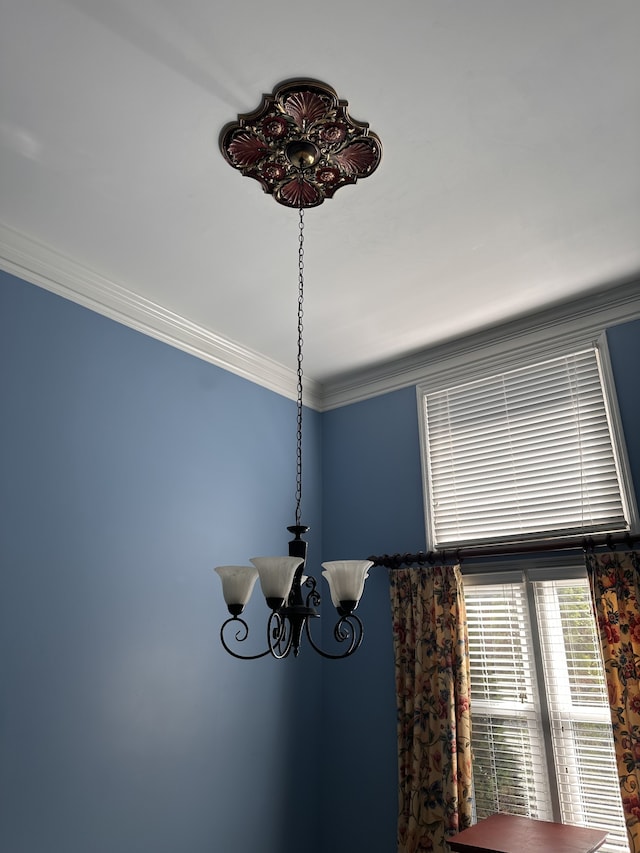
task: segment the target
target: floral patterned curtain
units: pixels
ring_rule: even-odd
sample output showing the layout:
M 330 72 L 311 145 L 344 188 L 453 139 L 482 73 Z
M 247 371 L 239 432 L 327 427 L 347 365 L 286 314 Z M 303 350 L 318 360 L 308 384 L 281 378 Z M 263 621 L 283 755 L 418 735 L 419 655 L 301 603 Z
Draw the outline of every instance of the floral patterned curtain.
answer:
M 444 853 L 446 838 L 470 825 L 472 816 L 471 723 L 469 704 L 469 665 L 465 607 L 459 567 L 435 566 L 424 569 L 403 569 L 390 571 L 398 713 L 399 791 L 398 853 Z
M 640 553 L 632 551 L 624 553 L 587 554 L 587 564 L 594 607 L 599 629 L 610 703 L 615 749 L 626 825 L 631 853 L 640 853 L 640 585 L 639 581 Z

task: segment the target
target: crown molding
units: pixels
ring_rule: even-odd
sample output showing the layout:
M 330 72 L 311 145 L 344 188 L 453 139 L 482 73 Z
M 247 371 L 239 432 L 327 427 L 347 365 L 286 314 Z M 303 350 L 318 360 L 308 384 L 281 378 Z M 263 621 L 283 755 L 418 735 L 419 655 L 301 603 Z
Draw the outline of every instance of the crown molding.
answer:
M 477 370 L 502 366 L 505 358 L 526 360 L 557 352 L 559 348 L 571 348 L 596 340 L 605 329 L 616 324 L 640 318 L 640 282 L 636 279 L 603 289 L 491 328 L 437 345 L 380 365 L 342 374 L 324 383 L 305 377 L 304 404 L 317 411 L 327 411 L 424 382 L 445 383 L 468 374 L 470 359 Z M 25 235 L 0 223 L 0 268 L 22 279 L 46 289 L 98 313 L 293 400 L 297 397 L 297 376 L 295 371 L 259 353 L 214 333 L 140 296 Z
M 296 371 L 228 339 L 214 333 L 136 294 L 117 283 L 96 273 L 20 232 L 0 223 L 0 268 L 20 278 L 48 290 L 144 334 L 168 344 L 293 400 L 297 398 L 297 375 Z M 322 386 L 318 382 L 305 378 L 304 404 L 317 411 L 322 408 Z
M 585 296 L 559 303 L 554 306 L 469 335 L 451 340 L 380 365 L 343 374 L 324 383 L 322 411 L 337 408 L 404 388 L 428 382 L 431 389 L 468 378 L 470 363 L 476 375 L 491 369 L 502 369 L 506 359 L 512 367 L 530 362 L 532 357 L 539 359 L 595 342 L 608 327 L 640 318 L 640 281 L 636 279 L 590 293 Z

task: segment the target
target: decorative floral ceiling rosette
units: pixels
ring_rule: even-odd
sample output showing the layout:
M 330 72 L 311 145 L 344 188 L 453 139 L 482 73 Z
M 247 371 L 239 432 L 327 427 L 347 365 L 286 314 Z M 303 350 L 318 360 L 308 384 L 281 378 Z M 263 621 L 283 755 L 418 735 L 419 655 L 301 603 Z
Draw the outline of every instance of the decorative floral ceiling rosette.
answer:
M 260 107 L 252 113 L 239 115 L 238 120 L 227 125 L 220 134 L 220 146 L 225 159 L 243 174 L 259 181 L 264 190 L 285 206 L 299 208 L 319 206 L 326 198 L 331 198 L 339 188 L 372 174 L 379 164 L 382 154 L 381 142 L 366 123 L 356 121 L 348 115 L 348 103 L 340 99 L 330 86 L 314 80 L 297 80 L 280 84 L 271 95 L 264 95 Z

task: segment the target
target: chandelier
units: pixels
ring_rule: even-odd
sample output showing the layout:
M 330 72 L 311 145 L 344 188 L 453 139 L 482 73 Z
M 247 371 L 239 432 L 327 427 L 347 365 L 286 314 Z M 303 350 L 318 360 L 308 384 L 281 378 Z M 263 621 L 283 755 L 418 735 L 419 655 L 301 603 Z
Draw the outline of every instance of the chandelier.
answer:
M 349 115 L 347 102 L 339 99 L 332 87 L 318 81 L 303 79 L 284 82 L 276 87 L 272 95 L 264 95 L 261 105 L 253 113 L 240 115 L 223 129 L 220 136 L 221 151 L 228 163 L 244 175 L 255 179 L 278 203 L 298 210 L 298 284 L 295 524 L 286 528 L 294 538 L 288 542 L 288 556 L 253 557 L 250 566 L 218 566 L 215 570 L 221 578 L 223 594 L 230 616 L 221 626 L 220 637 L 224 649 L 234 657 L 249 660 L 271 655 L 279 659 L 299 654 L 303 634 L 315 651 L 327 659 L 347 658 L 357 650 L 363 639 L 363 625 L 356 612 L 372 562 L 367 560 L 347 560 L 321 563 L 337 615 L 333 636 L 342 647 L 339 653 L 326 652 L 314 641 L 310 626 L 322 601 L 316 579 L 305 573 L 308 543 L 301 537 L 310 529 L 301 523 L 302 475 L 304 241 L 304 210 L 321 204 L 339 189 L 371 174 L 381 161 L 382 147 L 379 138 L 368 129 L 368 124 L 354 121 Z M 241 617 L 258 579 L 270 613 L 267 622 L 267 649 L 256 654 L 243 654 L 230 646 L 230 641 L 240 645 L 249 637 L 249 626 Z

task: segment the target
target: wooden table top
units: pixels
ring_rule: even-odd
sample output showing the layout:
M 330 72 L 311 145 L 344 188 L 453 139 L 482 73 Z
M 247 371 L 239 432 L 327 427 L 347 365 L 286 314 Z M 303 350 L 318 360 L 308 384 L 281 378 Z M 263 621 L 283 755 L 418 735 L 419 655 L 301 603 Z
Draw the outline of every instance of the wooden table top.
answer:
M 532 819 L 525 817 L 499 813 L 483 820 L 447 840 L 451 850 L 457 853 L 534 853 L 541 851 L 548 853 L 592 853 L 605 842 L 607 835 L 605 831 Z

